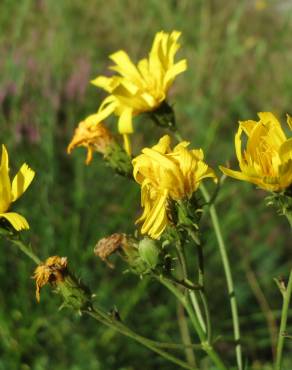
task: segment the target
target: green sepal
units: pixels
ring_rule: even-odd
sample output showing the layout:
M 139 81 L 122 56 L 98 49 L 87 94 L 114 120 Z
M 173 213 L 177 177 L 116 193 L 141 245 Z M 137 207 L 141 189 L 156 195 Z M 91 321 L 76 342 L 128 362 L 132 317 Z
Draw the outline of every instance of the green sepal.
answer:
M 283 192 L 279 193 L 271 193 L 273 194 L 266 197 L 267 204 L 268 206 L 272 206 L 276 208 L 279 215 L 284 216 L 286 217 L 292 229 L 292 189 L 290 186 L 290 188 Z
M 106 153 L 104 154 L 104 158 L 107 162 L 109 166 L 110 167 L 116 172 L 121 175 L 130 178 L 132 178 L 133 168 L 131 160 L 133 159 L 126 153 L 126 152 L 117 142 L 113 142 L 112 144 L 108 146 Z
M 60 308 L 66 307 L 71 308 L 79 312 L 85 309 L 92 307 L 92 296 L 88 288 L 83 285 L 77 278 L 67 271 L 63 281 L 59 281 L 55 283 L 55 291 L 62 296 L 63 302 Z
M 172 107 L 165 101 L 163 101 L 159 107 L 153 111 L 149 112 L 148 115 L 156 125 L 160 127 L 167 128 L 173 131 L 176 131 L 176 123 L 174 111 Z

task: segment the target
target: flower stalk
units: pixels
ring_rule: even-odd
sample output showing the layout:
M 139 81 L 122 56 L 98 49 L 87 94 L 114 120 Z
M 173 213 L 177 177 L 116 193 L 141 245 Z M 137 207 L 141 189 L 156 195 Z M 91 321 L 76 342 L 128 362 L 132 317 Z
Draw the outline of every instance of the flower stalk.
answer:
M 210 214 L 220 253 L 224 270 L 230 302 L 232 317 L 234 336 L 236 357 L 238 369 L 241 370 L 243 369 L 242 355 L 240 330 L 238 310 L 237 301 L 234 290 L 234 284 L 232 275 L 231 268 L 228 256 L 225 243 L 223 238 L 219 221 L 216 209 L 214 204 L 209 204 L 209 210 Z M 205 200 L 208 204 L 210 201 L 210 196 L 207 190 L 203 184 L 201 184 L 200 189 Z
M 280 327 L 278 338 L 277 348 L 276 353 L 275 370 L 281 370 L 282 366 L 282 362 L 283 352 L 284 342 L 286 337 L 285 332 L 286 331 L 288 314 L 289 307 L 292 291 L 292 269 L 291 269 L 287 286 L 285 286 L 279 283 L 279 287 L 283 297 L 283 301 L 281 318 Z

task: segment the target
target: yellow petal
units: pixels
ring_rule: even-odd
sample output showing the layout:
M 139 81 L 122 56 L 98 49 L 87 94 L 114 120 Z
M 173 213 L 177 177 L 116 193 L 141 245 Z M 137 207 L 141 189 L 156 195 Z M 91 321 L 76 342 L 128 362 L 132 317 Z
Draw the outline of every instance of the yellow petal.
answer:
M 95 118 L 97 122 L 101 122 L 103 121 L 110 115 L 114 112 L 117 106 L 117 102 L 115 97 L 111 95 L 110 95 L 103 100 Z
M 96 86 L 101 88 L 110 93 L 120 84 L 121 80 L 118 76 L 108 77 L 103 76 L 99 76 L 90 82 Z
M 291 131 L 292 129 L 292 118 L 288 113 L 287 116 L 287 122 L 290 129 Z
M 131 147 L 131 143 L 129 137 L 129 135 L 125 134 L 123 136 L 124 144 L 124 148 L 126 152 L 130 157 L 132 153 Z
M 235 145 L 236 155 L 240 166 L 242 169 L 243 164 L 242 157 L 241 140 L 242 130 L 240 126 L 238 130 L 238 131 L 235 136 Z
M 290 158 L 292 161 L 292 138 L 290 138 L 282 144 L 279 150 L 279 155 L 282 163 L 287 162 Z
M 29 226 L 27 221 L 24 217 L 17 213 L 11 212 L 7 212 L 9 213 L 4 213 L 0 214 L 0 218 L 5 218 L 13 227 L 16 231 L 19 231 L 25 229 L 29 229 Z
M 125 108 L 122 112 L 119 118 L 118 125 L 118 129 L 121 134 L 129 134 L 133 133 L 132 115 L 133 113 L 131 108 Z
M 267 125 L 268 125 L 269 129 L 269 135 L 268 135 L 278 146 L 286 140 L 286 137 L 284 132 L 279 121 L 273 113 L 269 112 L 261 112 L 257 114 L 260 118 L 262 124 Z
M 23 164 L 20 169 L 16 176 L 14 178 L 12 182 L 12 201 L 14 201 L 20 197 L 26 190 L 32 181 L 35 175 L 35 173 L 32 169 L 31 170 L 27 164 Z
M 187 63 L 186 59 L 185 59 L 173 65 L 174 66 L 167 70 L 167 71 L 164 78 L 164 86 L 167 90 L 169 87 L 169 86 L 173 81 L 176 76 L 184 72 L 187 68 Z
M 283 164 L 279 166 L 279 175 L 280 189 L 283 190 L 289 188 L 292 184 L 292 159 L 289 159 L 288 161 Z
M 240 126 L 247 136 L 250 137 L 254 129 L 258 123 L 256 121 L 250 120 L 246 120 L 248 121 L 239 121 Z
M 115 66 L 110 67 L 110 69 L 114 70 L 120 74 L 125 77 L 129 77 L 134 80 L 139 80 L 141 76 L 140 75 L 136 67 L 130 59 L 128 55 L 125 51 L 121 50 L 117 52 L 110 55 L 110 59 L 114 61 L 117 65 Z
M 167 153 L 170 149 L 170 147 L 171 139 L 169 135 L 164 135 L 159 141 L 157 144 L 152 147 L 152 149 L 158 152 L 163 154 Z
M 11 184 L 9 176 L 9 160 L 8 153 L 5 146 L 3 144 L 2 147 L 2 153 L 0 169 L 0 213 L 4 212 L 8 209 L 11 202 L 12 201 L 11 196 Z
M 219 166 L 219 169 L 226 175 L 230 177 L 232 177 L 236 179 L 251 182 L 253 182 L 251 177 L 239 171 L 232 170 L 228 168 L 221 166 Z
M 149 213 L 149 214 L 141 228 L 141 233 L 143 234 L 147 233 L 148 234 L 154 239 L 158 239 L 159 237 L 166 227 L 168 223 L 166 212 L 167 198 L 167 194 L 165 191 L 165 194 L 159 197 L 159 199 L 155 202 L 154 206 Z

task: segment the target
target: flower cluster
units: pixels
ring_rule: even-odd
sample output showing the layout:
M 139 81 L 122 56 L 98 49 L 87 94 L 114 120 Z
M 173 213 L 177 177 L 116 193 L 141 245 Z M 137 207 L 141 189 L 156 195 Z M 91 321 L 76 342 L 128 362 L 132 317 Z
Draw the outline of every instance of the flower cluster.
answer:
M 173 148 L 170 135 L 164 135 L 153 147 L 144 147 L 139 155 L 132 157 L 129 135 L 133 133 L 133 117 L 146 111 L 159 127 L 172 129 L 176 137 L 180 137 L 175 125 L 174 111 L 167 103 L 167 94 L 176 76 L 185 71 L 187 67 L 186 60 L 174 61 L 178 48 L 179 32 L 175 31 L 169 34 L 164 32 L 156 33 L 148 58 L 141 59 L 136 66 L 122 49 L 109 57 L 115 64 L 109 68 L 116 72 L 112 77 L 99 76 L 91 82 L 108 93 L 97 112 L 80 122 L 67 149 L 69 154 L 77 147 L 85 147 L 87 151 L 86 164 L 90 163 L 94 152 L 99 152 L 115 172 L 137 182 L 141 188 L 141 204 L 143 211 L 135 224 L 141 224 L 141 235 L 136 232 L 132 235 L 116 233 L 100 240 L 95 247 L 94 253 L 110 267 L 115 267 L 108 259 L 115 253 L 126 262 L 129 270 L 141 276 L 148 275 L 160 282 L 173 293 L 196 331 L 203 351 L 212 359 L 216 368 L 225 370 L 225 366 L 213 348 L 208 304 L 205 294 L 204 269 L 204 255 L 200 238 L 199 220 L 203 211 L 203 206 L 196 192 L 201 185 L 202 196 L 209 208 L 224 267 L 230 299 L 236 347 L 237 368 L 242 369 L 239 322 L 230 267 L 214 205 L 218 187 L 211 198 L 201 182 L 206 179 L 218 182 L 215 171 L 205 163 L 203 149 L 190 149 L 190 142 L 181 140 Z M 195 368 L 185 363 L 159 348 L 159 342 L 150 341 L 128 329 L 120 319 L 118 312 L 114 310 L 110 315 L 93 304 L 93 295 L 69 269 L 66 257 L 52 256 L 40 263 L 38 258 L 6 224 L 18 231 L 29 228 L 28 222 L 20 214 L 9 211 L 10 207 L 28 188 L 34 177 L 34 172 L 24 163 L 11 183 L 9 175 L 9 156 L 3 144 L 0 168 L 0 226 L 5 226 L 0 231 L 38 264 L 33 276 L 36 284 L 36 298 L 39 303 L 41 288 L 49 283 L 63 299 L 62 307 L 70 307 L 81 313 L 86 313 L 103 323 L 134 339 L 185 368 Z M 239 122 L 239 128 L 235 138 L 235 148 L 240 170 L 236 171 L 220 166 L 221 171 L 228 176 L 250 182 L 272 193 L 270 203 L 276 205 L 279 213 L 286 216 L 292 227 L 292 138 L 287 137 L 277 118 L 271 112 L 261 112 L 258 121 L 249 120 Z M 197 253 L 198 276 L 197 281 L 190 280 L 187 260 L 183 249 L 192 244 Z M 118 116 L 118 129 L 124 140 L 124 150 L 102 122 L 113 114 Z M 285 300 L 288 289 L 282 292 L 284 301 L 282 318 L 287 321 Z M 292 270 L 289 285 L 288 304 L 292 288 Z M 292 118 L 287 116 L 288 127 L 292 130 Z M 244 134 L 245 149 L 241 149 Z

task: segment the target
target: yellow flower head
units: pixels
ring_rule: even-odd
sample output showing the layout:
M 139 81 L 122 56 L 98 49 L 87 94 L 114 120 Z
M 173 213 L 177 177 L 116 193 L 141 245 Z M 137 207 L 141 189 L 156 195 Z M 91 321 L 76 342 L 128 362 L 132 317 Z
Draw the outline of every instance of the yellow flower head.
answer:
M 113 140 L 112 136 L 108 129 L 98 120 L 98 114 L 93 114 L 88 117 L 83 121 L 81 121 L 75 131 L 73 138 L 68 146 L 67 151 L 70 154 L 74 148 L 81 146 L 87 147 L 87 153 L 86 164 L 89 164 L 92 159 L 94 151 L 105 154 L 108 147 Z
M 235 138 L 235 145 L 236 153 L 239 163 L 240 171 L 235 171 L 224 167 L 220 167 L 223 173 L 237 179 L 247 181 L 253 183 L 266 190 L 271 191 L 281 191 L 292 185 L 292 138 L 287 138 L 277 118 L 271 112 L 263 112 L 258 114 L 260 119 L 258 122 L 250 120 L 239 122 L 239 128 Z M 241 137 L 244 132 L 247 138 L 244 152 L 242 146 Z M 292 131 L 292 119 L 288 115 L 287 122 Z
M 13 212 L 6 212 L 9 210 L 11 203 L 17 200 L 26 190 L 30 184 L 34 177 L 35 173 L 32 169 L 29 168 L 27 164 L 23 164 L 11 183 L 9 175 L 9 160 L 8 153 L 5 146 L 2 144 L 2 155 L 0 167 L 0 218 L 4 218 L 12 225 L 15 230 L 19 231 L 23 229 L 30 229 L 27 221 L 24 217 L 17 213 Z
M 110 94 L 104 100 L 99 109 L 101 120 L 113 113 L 119 116 L 118 127 L 120 133 L 126 135 L 133 132 L 132 117 L 143 112 L 147 112 L 152 111 L 159 107 L 166 98 L 168 91 L 176 76 L 186 70 L 187 64 L 185 59 L 175 63 L 174 58 L 180 46 L 177 41 L 181 33 L 174 30 L 172 33 L 158 32 L 155 36 L 151 50 L 148 57 L 141 60 L 135 65 L 131 60 L 125 51 L 121 50 L 111 55 L 110 58 L 115 64 L 109 68 L 118 73 L 111 77 L 99 76 L 91 82 L 95 85 L 103 89 Z
M 141 186 L 141 203 L 144 210 L 142 215 L 136 222 L 143 222 L 141 232 L 150 236 L 155 239 L 159 237 L 169 223 L 168 207 L 170 199 L 177 200 L 191 197 L 193 192 L 197 190 L 201 181 L 205 178 L 210 177 L 217 181 L 215 173 L 204 161 L 203 151 L 201 149 L 191 150 L 187 149 L 189 143 L 184 141 L 180 143 L 172 150 L 170 146 L 171 140 L 169 136 L 165 135 L 159 140 L 158 144 L 150 148 L 144 148 L 141 155 L 137 156 L 133 161 L 134 170 L 133 174 L 135 179 Z
M 40 300 L 40 289 L 45 285 L 49 283 L 54 284 L 64 280 L 65 275 L 67 270 L 67 257 L 52 256 L 47 259 L 43 264 L 41 264 L 35 269 L 33 277 L 36 281 L 36 298 L 39 303 Z

